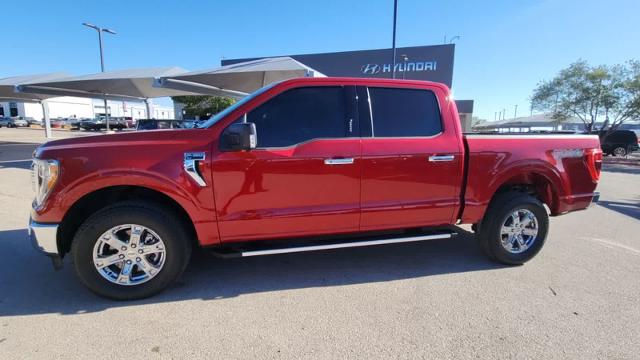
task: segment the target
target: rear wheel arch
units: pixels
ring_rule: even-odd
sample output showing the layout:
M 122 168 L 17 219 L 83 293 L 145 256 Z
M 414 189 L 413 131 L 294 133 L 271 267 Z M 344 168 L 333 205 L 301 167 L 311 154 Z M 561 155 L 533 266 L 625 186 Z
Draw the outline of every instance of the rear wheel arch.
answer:
M 197 245 L 197 234 L 193 220 L 183 206 L 169 196 L 156 190 L 141 186 L 118 185 L 99 189 L 86 194 L 73 203 L 64 216 L 60 223 L 57 235 L 57 243 L 60 254 L 68 253 L 71 249 L 72 243 L 75 233 L 78 229 L 92 214 L 118 202 L 133 200 L 148 203 L 162 208 L 176 214 L 180 222 L 184 224 L 190 236 L 194 243 L 191 245 Z
M 497 196 L 509 191 L 514 191 L 524 193 L 533 196 L 549 207 L 552 214 L 555 214 L 559 203 L 560 196 L 562 196 L 562 186 L 558 186 L 562 183 L 562 178 L 555 169 L 546 164 L 536 164 L 534 165 L 525 165 L 517 169 L 511 169 L 502 173 L 502 176 L 496 176 L 490 188 L 493 189 L 491 198 L 488 204 L 489 207 Z
M 552 185 L 552 181 L 543 175 L 535 173 L 528 173 L 524 174 L 520 174 L 508 179 L 498 186 L 493 195 L 490 204 L 500 195 L 507 192 L 518 192 L 528 194 L 536 198 L 546 205 L 553 211 L 558 202 L 558 196 L 557 192 Z

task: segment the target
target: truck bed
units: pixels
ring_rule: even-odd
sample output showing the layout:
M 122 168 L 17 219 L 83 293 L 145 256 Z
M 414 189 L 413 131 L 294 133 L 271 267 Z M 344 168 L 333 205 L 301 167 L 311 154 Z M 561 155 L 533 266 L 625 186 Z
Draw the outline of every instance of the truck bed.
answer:
M 586 208 L 590 203 L 597 184 L 588 165 L 588 153 L 593 149 L 599 149 L 599 138 L 594 135 L 584 135 L 560 133 L 512 134 L 465 133 L 463 137 L 467 155 L 465 159 L 466 177 L 462 197 L 464 205 L 461 217 L 463 223 L 476 223 L 481 219 L 494 193 L 504 186 L 521 185 L 534 188 L 538 194 L 544 194 L 543 202 L 548 203 L 552 215 L 558 215 L 570 211 Z

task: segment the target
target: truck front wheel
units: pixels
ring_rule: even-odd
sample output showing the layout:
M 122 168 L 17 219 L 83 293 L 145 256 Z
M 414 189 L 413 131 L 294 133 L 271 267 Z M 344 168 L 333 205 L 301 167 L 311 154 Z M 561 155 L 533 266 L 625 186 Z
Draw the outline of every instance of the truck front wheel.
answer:
M 493 260 L 507 265 L 520 265 L 531 259 L 541 250 L 547 237 L 549 222 L 549 217 L 542 203 L 533 196 L 517 192 L 507 192 L 498 195 L 491 203 L 479 228 L 478 237 L 481 247 L 487 256 Z
M 131 300 L 149 297 L 165 289 L 182 274 L 188 262 L 191 251 L 191 243 L 184 225 L 162 207 L 140 202 L 123 202 L 103 209 L 90 216 L 79 228 L 73 240 L 72 249 L 76 271 L 82 282 L 92 291 L 98 295 L 116 300 Z

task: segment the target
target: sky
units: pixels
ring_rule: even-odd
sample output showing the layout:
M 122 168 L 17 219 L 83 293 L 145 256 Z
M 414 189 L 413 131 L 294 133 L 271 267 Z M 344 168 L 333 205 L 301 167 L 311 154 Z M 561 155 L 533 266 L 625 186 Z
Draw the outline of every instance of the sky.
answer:
M 178 66 L 191 70 L 218 67 L 222 57 L 235 58 L 387 48 L 391 47 L 393 0 L 303 0 L 157 1 L 71 1 L 38 0 L 34 1 L 11 1 L 3 6 L 0 77 L 61 71 L 78 74 L 99 72 L 99 58 L 95 31 L 81 26 L 82 21 L 117 30 L 117 35 L 105 34 L 105 61 L 107 70 L 159 66 Z M 475 99 L 474 115 L 489 120 L 494 120 L 496 112 L 504 110 L 507 118 L 513 117 L 516 104 L 519 116 L 529 115 L 529 97 L 538 82 L 552 77 L 560 70 L 580 58 L 594 64 L 614 64 L 640 58 L 640 0 L 581 1 L 575 0 L 535 0 L 459 1 L 398 0 L 397 47 L 441 44 L 444 37 L 461 36 L 456 42 L 453 87 L 455 99 Z

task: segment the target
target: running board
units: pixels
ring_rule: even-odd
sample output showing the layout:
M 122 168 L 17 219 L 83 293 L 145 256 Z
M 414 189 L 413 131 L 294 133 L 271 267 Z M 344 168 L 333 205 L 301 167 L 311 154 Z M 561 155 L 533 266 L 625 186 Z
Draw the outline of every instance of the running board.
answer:
M 318 243 L 311 245 L 308 242 L 303 245 L 293 246 L 284 242 L 284 246 L 278 247 L 267 247 L 248 249 L 241 249 L 227 248 L 213 250 L 214 255 L 225 258 L 258 256 L 300 252 L 315 251 L 334 249 L 360 247 L 402 243 L 425 241 L 429 240 L 448 239 L 458 234 L 454 232 L 444 232 L 440 233 L 435 233 L 420 235 L 398 237 L 397 233 L 394 237 L 377 237 L 374 239 L 362 239 L 348 242 Z

